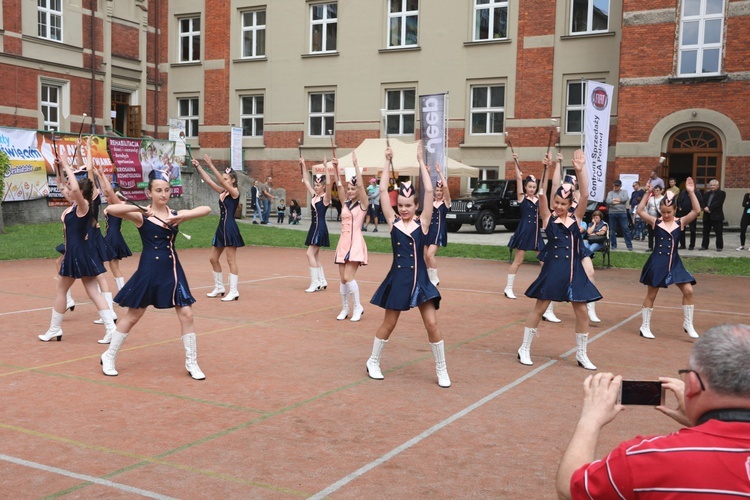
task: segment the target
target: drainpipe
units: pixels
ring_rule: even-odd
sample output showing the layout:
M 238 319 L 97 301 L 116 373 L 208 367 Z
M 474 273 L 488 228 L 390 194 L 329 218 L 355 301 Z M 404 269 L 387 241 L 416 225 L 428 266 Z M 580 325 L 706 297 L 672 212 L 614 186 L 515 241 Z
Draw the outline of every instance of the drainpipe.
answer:
M 160 2 L 159 0 L 155 0 L 155 31 L 154 35 L 155 51 L 155 88 L 154 111 L 154 137 L 158 139 L 158 127 L 160 112 L 159 96 L 160 82 Z
M 95 29 L 95 12 L 96 2 L 92 1 L 90 4 L 90 33 L 89 31 L 91 54 L 90 75 L 90 107 L 89 116 L 91 116 L 91 134 L 95 134 L 96 128 L 96 118 L 95 105 L 96 101 L 95 96 L 96 91 L 95 72 L 95 41 L 94 37 Z

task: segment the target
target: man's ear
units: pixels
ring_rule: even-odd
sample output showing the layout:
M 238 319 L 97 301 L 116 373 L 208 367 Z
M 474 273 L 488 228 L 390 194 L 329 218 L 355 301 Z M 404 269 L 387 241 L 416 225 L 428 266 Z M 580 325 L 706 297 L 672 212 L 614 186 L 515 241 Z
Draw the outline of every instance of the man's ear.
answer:
M 685 380 L 685 397 L 694 397 L 703 392 L 701 386 L 698 376 L 695 372 L 689 372 Z

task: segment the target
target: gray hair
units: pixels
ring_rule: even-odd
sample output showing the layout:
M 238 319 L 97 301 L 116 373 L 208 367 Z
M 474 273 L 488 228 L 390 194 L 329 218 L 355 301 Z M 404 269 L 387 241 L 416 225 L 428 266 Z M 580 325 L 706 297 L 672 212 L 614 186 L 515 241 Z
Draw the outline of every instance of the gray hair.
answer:
M 706 385 L 712 390 L 723 395 L 738 397 L 750 397 L 750 331 L 750 326 L 743 324 L 724 324 L 711 328 L 706 332 L 694 343 L 690 357 L 691 368 L 697 371 Z

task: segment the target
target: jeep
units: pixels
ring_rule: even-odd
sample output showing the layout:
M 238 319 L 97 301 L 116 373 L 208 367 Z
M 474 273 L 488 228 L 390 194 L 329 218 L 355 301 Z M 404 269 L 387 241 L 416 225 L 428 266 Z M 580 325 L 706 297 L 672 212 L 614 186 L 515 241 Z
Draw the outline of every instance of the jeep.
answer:
M 451 209 L 447 214 L 447 229 L 452 232 L 458 231 L 463 224 L 473 224 L 479 234 L 488 234 L 493 233 L 497 224 L 502 224 L 507 229 L 513 231 L 518 226 L 520 218 L 520 210 L 516 192 L 516 180 L 499 180 L 482 180 L 478 181 L 470 197 L 451 200 Z

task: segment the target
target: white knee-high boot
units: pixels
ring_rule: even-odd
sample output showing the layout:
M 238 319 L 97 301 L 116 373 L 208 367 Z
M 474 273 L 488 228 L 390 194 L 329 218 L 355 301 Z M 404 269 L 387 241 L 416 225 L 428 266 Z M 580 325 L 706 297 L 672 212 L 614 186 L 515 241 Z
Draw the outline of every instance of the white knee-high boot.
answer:
M 59 313 L 52 309 L 52 312 L 50 326 L 46 333 L 38 336 L 39 339 L 45 342 L 51 341 L 55 337 L 57 341 L 61 341 L 63 333 L 63 331 L 61 328 L 61 324 L 63 320 L 64 315 Z
M 66 310 L 74 311 L 76 304 L 72 296 L 70 289 L 66 292 Z
M 185 367 L 193 379 L 198 380 L 204 380 L 205 376 L 199 367 L 197 361 L 197 354 L 196 333 L 190 333 L 182 336 L 182 338 L 186 353 L 186 360 Z
M 601 321 L 598 317 L 595 310 L 595 302 L 591 302 L 587 303 L 587 309 L 589 321 L 593 323 L 600 323 Z
M 309 287 L 304 292 L 310 293 L 318 291 L 320 289 L 319 278 L 319 268 L 309 267 L 310 279 L 310 283 Z
M 576 358 L 578 365 L 588 370 L 597 370 L 596 366 L 591 362 L 587 356 L 587 347 L 588 333 L 576 333 L 577 349 Z
M 125 282 L 124 277 L 116 277 L 114 278 L 117 288 L 118 286 L 118 291 L 121 290 L 124 286 Z
M 507 274 L 507 282 L 506 286 L 504 290 L 504 294 L 507 298 L 512 299 L 517 299 L 513 292 L 513 287 L 516 276 L 515 274 Z
M 642 324 L 639 330 L 641 336 L 648 339 L 654 339 L 655 337 L 650 329 L 650 323 L 652 315 L 653 308 L 642 307 Z
M 561 321 L 560 319 L 555 316 L 553 309 L 553 302 L 550 302 L 549 306 L 543 314 L 542 319 L 549 322 L 556 323 L 560 323 Z
M 115 330 L 112 334 L 109 348 L 102 354 L 101 359 L 102 370 L 105 375 L 112 376 L 117 376 L 118 374 L 115 364 L 118 353 L 120 348 L 128 335 Z
M 239 300 L 238 285 L 238 275 L 232 274 L 230 272 L 229 276 L 230 290 L 226 297 L 222 298 L 221 300 L 226 302 L 230 301 Z
M 105 336 L 100 340 L 98 340 L 98 343 L 103 344 L 109 344 L 111 341 L 112 334 L 116 329 L 111 310 L 105 309 L 107 310 L 100 310 L 99 313 L 101 319 L 106 329 Z
M 693 325 L 694 305 L 683 305 L 684 317 L 683 327 L 685 332 L 693 339 L 699 338 L 699 334 L 695 330 Z
M 360 297 L 358 285 L 356 281 L 357 280 L 353 280 L 347 284 L 353 300 L 353 306 L 351 320 L 353 322 L 361 321 L 360 320 L 364 310 L 360 302 Z
M 343 320 L 347 318 L 349 314 L 350 310 L 349 305 L 349 290 L 348 283 L 340 283 L 340 292 L 342 304 L 342 309 L 336 319 L 339 320 Z
M 100 292 L 102 296 L 105 300 L 107 304 L 109 310 L 111 311 L 113 320 L 116 322 L 117 316 L 114 311 L 113 304 L 113 297 L 111 292 Z M 100 318 L 94 321 L 95 324 L 104 324 L 103 320 L 100 316 Z
M 530 349 L 534 336 L 538 335 L 537 328 L 524 327 L 524 334 L 522 346 L 518 349 L 518 358 L 521 364 L 529 366 L 533 365 L 530 356 Z
M 366 364 L 366 369 L 369 377 L 376 380 L 383 380 L 384 378 L 380 366 L 380 360 L 383 348 L 388 341 L 375 337 L 371 355 Z
M 324 268 L 321 266 L 317 268 L 318 270 L 318 276 L 319 288 L 324 290 L 327 289 L 327 282 L 324 273 Z
M 223 282 L 223 276 L 221 272 L 216 272 L 212 271 L 213 277 L 214 278 L 215 288 L 211 292 L 207 293 L 207 297 L 213 298 L 219 296 L 219 295 L 224 296 L 225 292 L 225 288 Z
M 451 382 L 447 370 L 444 348 L 444 341 L 442 340 L 436 343 L 430 343 L 436 363 L 436 372 L 438 379 L 438 384 L 440 387 L 447 388 L 451 386 Z

